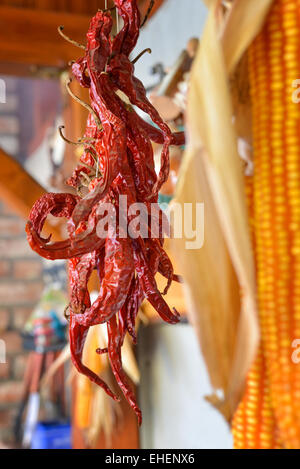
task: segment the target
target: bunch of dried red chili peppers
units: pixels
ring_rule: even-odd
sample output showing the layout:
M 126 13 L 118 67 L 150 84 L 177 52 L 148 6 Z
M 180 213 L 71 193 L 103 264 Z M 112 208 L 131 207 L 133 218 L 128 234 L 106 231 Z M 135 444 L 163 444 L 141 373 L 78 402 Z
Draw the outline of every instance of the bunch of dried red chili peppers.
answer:
M 119 400 L 103 381 L 82 363 L 82 353 L 89 327 L 107 322 L 108 345 L 106 350 L 97 350 L 98 354 L 107 353 L 115 377 L 127 400 L 136 413 L 140 424 L 142 418 L 134 394 L 128 384 L 122 367 L 121 348 L 127 331 L 136 343 L 135 321 L 140 307 L 145 298 L 151 303 L 164 321 L 174 324 L 179 321 L 179 313 L 171 311 L 157 287 L 155 277 L 157 271 L 169 280 L 164 295 L 168 290 L 173 280 L 179 280 L 174 274 L 172 264 L 163 248 L 163 235 L 153 237 L 151 231 L 151 204 L 157 204 L 159 190 L 169 175 L 169 145 L 183 145 L 185 137 L 181 133 L 173 134 L 147 99 L 144 86 L 134 75 L 134 64 L 129 57 L 137 43 L 140 27 L 140 16 L 136 0 L 115 0 L 115 5 L 123 20 L 123 28 L 113 39 L 111 35 L 113 24 L 111 10 L 99 11 L 91 21 L 86 46 L 79 45 L 85 52 L 83 57 L 72 64 L 73 75 L 83 87 L 89 88 L 91 105 L 84 104 L 90 111 L 85 136 L 77 143 L 84 144 L 84 152 L 79 165 L 68 183 L 77 189 L 79 195 L 65 194 L 47 194 L 37 201 L 32 210 L 26 229 L 31 248 L 46 259 L 69 259 L 70 302 L 69 308 L 71 359 L 78 370 L 100 386 L 114 399 Z M 133 238 L 128 232 L 124 233 L 119 225 L 117 232 L 112 232 L 104 239 L 97 234 L 97 225 L 101 218 L 99 207 L 108 202 L 113 204 L 117 213 L 120 209 L 119 200 L 125 194 L 127 198 L 126 216 L 131 204 L 138 202 L 144 203 L 148 210 L 148 236 Z M 65 241 L 53 243 L 41 237 L 43 225 L 48 214 L 68 218 L 68 228 L 69 238 Z M 91 305 L 88 282 L 94 269 L 98 271 L 101 285 L 98 299 Z M 156 175 L 151 141 L 163 144 L 160 174 Z M 149 115 L 158 128 L 148 124 L 136 113 L 132 106 L 136 106 Z M 90 191 L 82 198 L 82 185 L 87 185 Z M 68 82 L 67 87 L 75 99 Z

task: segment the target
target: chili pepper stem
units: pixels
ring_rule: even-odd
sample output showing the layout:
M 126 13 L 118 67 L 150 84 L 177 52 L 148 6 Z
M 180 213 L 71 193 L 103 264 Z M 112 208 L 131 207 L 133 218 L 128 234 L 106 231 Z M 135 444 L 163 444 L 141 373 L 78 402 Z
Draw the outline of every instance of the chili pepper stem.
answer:
M 69 322 L 70 318 L 70 314 L 69 316 L 68 312 L 70 308 L 70 304 L 69 304 L 65 307 L 64 311 L 64 315 L 65 319 Z
M 81 138 L 78 140 L 78 144 L 87 145 L 94 150 L 94 151 L 97 155 L 97 150 L 94 144 L 90 143 L 91 142 L 96 140 L 92 139 L 89 139 Z M 97 158 L 97 156 L 95 159 L 96 162 Z
M 85 179 L 88 185 L 90 184 L 91 180 L 91 178 L 83 171 L 81 171 L 80 174 L 83 178 L 84 179 Z
M 58 31 L 61 36 L 68 42 L 77 47 L 83 50 L 87 49 L 86 48 L 83 44 L 81 44 L 78 42 L 74 40 L 73 40 L 66 35 L 63 31 L 64 30 L 64 26 L 62 25 L 58 27 Z
M 149 48 L 147 48 L 141 52 L 132 62 L 132 64 L 134 64 L 146 53 L 147 53 L 151 54 L 152 52 L 153 51 Z
M 93 109 L 90 105 L 86 103 L 78 97 L 73 93 L 70 87 L 71 82 L 72 84 L 72 79 L 70 78 L 66 83 L 66 88 L 71 97 L 77 102 L 87 109 L 93 116 L 95 120 L 95 122 L 99 130 L 102 130 L 102 126 L 101 122 L 99 118 Z
M 83 198 L 84 196 L 83 192 L 82 194 L 82 189 L 84 186 L 82 185 L 78 187 L 77 186 L 76 191 L 77 193 L 80 198 Z
M 88 142 L 95 141 L 95 139 L 84 138 L 80 138 L 77 142 L 74 142 L 70 140 L 66 137 L 65 136 L 62 131 L 65 127 L 66 126 L 60 125 L 58 129 L 61 137 L 66 143 L 77 146 L 78 145 L 87 145 L 92 148 L 94 151 L 93 153 L 90 149 L 86 150 L 90 153 L 94 160 L 97 166 L 96 171 L 96 177 L 98 177 L 99 173 L 99 160 L 97 156 L 97 152 L 96 148 L 93 144 Z M 81 162 L 81 164 L 91 170 L 95 169 L 91 166 L 83 162 Z
M 62 139 L 67 143 L 73 145 L 83 145 L 83 142 L 80 142 L 78 139 L 78 142 L 74 142 L 70 140 L 66 137 L 65 137 L 63 133 L 63 129 L 65 129 L 65 127 L 66 126 L 63 125 L 59 126 L 58 131 L 59 129 L 59 133 Z
M 141 25 L 141 29 L 144 26 L 147 21 L 152 10 L 154 6 L 155 2 L 155 0 L 151 0 L 150 4 L 144 19 Z
M 97 11 L 102 11 L 103 13 L 110 12 L 116 9 L 116 6 L 112 6 L 114 7 L 106 8 L 103 10 L 99 10 Z
M 117 8 L 116 10 L 116 21 L 117 35 L 119 32 L 119 16 Z

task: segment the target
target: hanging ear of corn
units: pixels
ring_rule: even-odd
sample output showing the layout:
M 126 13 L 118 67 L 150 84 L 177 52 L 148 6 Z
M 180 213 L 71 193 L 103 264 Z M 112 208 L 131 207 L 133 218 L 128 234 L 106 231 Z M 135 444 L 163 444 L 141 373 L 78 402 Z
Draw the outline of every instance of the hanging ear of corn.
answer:
M 262 350 L 260 349 L 259 354 L 247 377 L 247 383 L 244 397 L 239 406 L 233 420 L 232 429 L 235 449 L 280 449 L 279 434 L 272 408 L 269 386 Z
M 234 416 L 232 424 L 232 431 L 235 449 L 280 449 L 279 434 L 271 402 L 270 390 L 265 361 L 262 348 L 260 347 L 258 355 L 248 374 L 244 396 Z M 256 250 L 255 235 L 254 210 L 254 197 L 253 176 L 247 176 L 245 180 L 246 194 L 248 205 L 249 221 L 254 251 Z
M 272 405 L 280 432 L 280 438 L 286 448 L 300 448 L 300 366 L 292 361 L 292 341 L 300 336 L 300 132 L 300 106 L 292 101 L 293 82 L 300 77 L 300 5 L 298 0 L 275 0 L 263 30 L 250 48 L 249 57 L 251 92 L 253 107 L 254 175 L 254 227 L 258 284 L 259 312 L 264 355 L 269 379 Z

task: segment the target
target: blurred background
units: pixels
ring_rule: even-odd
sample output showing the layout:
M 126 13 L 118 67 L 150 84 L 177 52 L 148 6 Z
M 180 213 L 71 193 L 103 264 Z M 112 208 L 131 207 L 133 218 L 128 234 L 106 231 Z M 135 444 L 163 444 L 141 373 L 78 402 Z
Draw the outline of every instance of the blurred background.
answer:
M 63 24 L 68 35 L 83 44 L 91 16 L 106 3 L 102 0 L 24 0 L 0 1 L 0 79 L 6 97 L 0 105 L 0 339 L 5 346 L 5 363 L 0 363 L 0 443 L 3 447 L 64 448 L 230 448 L 232 444 L 229 428 L 221 417 L 204 399 L 211 391 L 195 330 L 189 323 L 181 287 L 173 286 L 168 296 L 168 303 L 176 306 L 183 316 L 182 324 L 173 327 L 162 324 L 148 305 L 143 305 L 143 318 L 139 332 L 139 346 L 134 350 L 128 340 L 124 352 L 124 366 L 137 390 L 139 400 L 144 416 L 144 425 L 138 430 L 135 416 L 124 402 L 116 408 L 103 394 L 84 378 L 77 376 L 69 362 L 63 311 L 67 301 L 65 262 L 44 262 L 29 249 L 24 232 L 24 225 L 33 202 L 46 191 L 69 191 L 64 182 L 78 162 L 81 153 L 61 140 L 57 130 L 59 125 L 65 125 L 68 138 L 76 140 L 83 135 L 87 116 L 85 110 L 71 99 L 65 90 L 69 61 L 78 57 L 76 48 L 64 41 L 57 33 L 57 27 Z M 152 15 L 142 30 L 136 54 L 150 46 L 153 54 L 144 56 L 136 65 L 136 75 L 143 81 L 153 102 L 174 130 L 183 130 L 183 119 L 189 72 L 206 17 L 206 9 L 200 0 L 156 0 Z M 173 197 L 183 149 L 171 154 L 171 177 L 160 197 L 163 202 L 169 202 Z M 112 380 L 105 360 L 96 364 L 87 352 L 86 361 L 108 381 Z M 50 219 L 46 228 L 57 239 L 63 236 L 64 227 Z M 101 327 L 91 333 L 90 341 L 106 341 Z M 73 91 L 84 100 L 89 99 L 74 81 Z M 141 14 L 146 15 L 149 0 L 139 0 Z M 90 289 L 97 290 L 96 280 Z

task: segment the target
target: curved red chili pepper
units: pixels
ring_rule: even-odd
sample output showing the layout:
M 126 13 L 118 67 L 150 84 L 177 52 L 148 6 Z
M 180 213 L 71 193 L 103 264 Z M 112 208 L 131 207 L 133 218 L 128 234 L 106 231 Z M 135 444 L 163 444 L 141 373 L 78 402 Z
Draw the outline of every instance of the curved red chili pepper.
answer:
M 136 0 L 115 0 L 115 4 L 118 10 L 118 13 L 122 16 L 123 20 L 123 27 L 114 39 L 112 46 L 112 51 L 113 55 L 124 53 L 128 56 L 130 55 L 136 45 L 139 36 L 140 22 L 140 13 L 137 4 Z
M 118 117 L 113 115 L 105 106 L 103 99 L 99 98 L 102 108 L 100 116 L 104 130 L 104 139 L 106 150 L 107 170 L 102 184 L 99 183 L 94 190 L 86 196 L 83 200 L 79 202 L 74 210 L 72 217 L 72 221 L 76 229 L 81 220 L 85 220 L 88 216 L 92 209 L 107 193 L 112 182 L 119 173 L 120 163 L 121 158 L 126 152 L 126 130 L 125 125 Z M 93 92 L 94 88 L 93 81 L 92 79 L 91 89 Z
M 88 282 L 93 271 L 96 267 L 97 263 L 98 252 L 94 251 L 83 256 L 79 259 L 77 264 L 73 271 L 73 279 L 70 294 L 70 307 L 71 311 L 75 314 L 82 314 L 86 310 L 87 304 L 86 299 L 88 295 L 89 298 L 88 286 Z
M 107 324 L 108 338 L 108 352 L 109 358 L 111 365 L 112 370 L 117 382 L 123 393 L 126 399 L 129 403 L 132 408 L 135 412 L 138 418 L 139 425 L 143 424 L 142 423 L 142 415 L 141 411 L 136 402 L 136 398 L 127 381 L 126 375 L 122 367 L 121 352 L 121 336 L 118 328 L 117 321 L 114 315 Z
M 120 239 L 111 237 L 106 240 L 105 250 L 104 277 L 101 283 L 100 292 L 98 297 L 90 308 L 86 310 L 84 314 L 77 314 L 75 320 L 78 324 L 86 326 L 92 326 L 109 321 L 111 317 L 118 313 L 124 304 L 129 290 L 134 270 L 132 248 L 128 238 Z
M 163 295 L 167 294 L 172 284 L 174 277 L 174 269 L 172 263 L 167 254 L 162 247 L 158 241 L 159 240 L 151 240 L 152 242 L 153 249 L 157 251 L 159 259 L 157 271 L 161 274 L 168 280 L 167 284 L 164 290 Z
M 75 315 L 70 308 L 69 331 L 71 358 L 74 365 L 79 372 L 89 378 L 93 382 L 102 388 L 103 388 L 106 393 L 115 400 L 119 402 L 119 399 L 110 389 L 104 381 L 91 370 L 82 363 L 82 358 L 84 346 L 89 329 L 89 327 L 84 327 L 77 324 L 75 320 Z M 71 290 L 77 282 L 77 277 L 76 268 L 80 260 L 76 258 L 69 262 L 69 277 Z M 87 307 L 90 305 L 89 295 L 85 295 L 85 303 Z
M 150 140 L 158 144 L 163 144 L 164 142 L 164 138 L 163 134 L 160 129 L 157 128 L 143 120 L 135 111 L 130 111 L 135 114 L 135 118 L 138 122 L 139 123 L 139 127 L 143 129 L 147 134 L 149 136 Z M 171 141 L 171 145 L 177 146 L 181 146 L 185 145 L 186 141 L 185 140 L 185 133 L 183 132 L 174 132 L 176 133 L 172 133 Z
M 153 274 L 147 262 L 146 257 L 144 251 L 141 247 L 140 239 L 135 242 L 134 240 L 135 246 L 134 253 L 135 267 L 141 283 L 144 292 L 147 299 L 150 303 L 155 309 L 164 321 L 174 325 L 180 321 L 180 317 L 178 313 L 175 308 L 173 309 L 175 314 L 172 313 L 169 307 L 165 301 L 162 297 L 157 287 L 155 279 Z
M 82 87 L 87 88 L 91 87 L 90 86 L 90 80 L 86 72 L 87 70 L 87 64 L 86 57 L 82 57 L 72 64 L 72 72 L 74 76 L 78 81 Z
M 33 228 L 39 236 L 41 234 L 43 227 L 48 215 L 50 214 L 56 217 L 61 217 L 70 218 L 79 199 L 71 194 L 59 193 L 47 193 L 37 200 L 31 210 L 29 217 L 31 223 Z
M 84 255 L 95 249 L 99 250 L 105 244 L 105 240 L 99 238 L 96 232 L 92 233 L 85 239 L 81 241 L 75 242 L 72 245 L 70 240 L 50 244 L 41 239 L 33 228 L 32 223 L 28 222 L 26 226 L 27 238 L 29 244 L 32 250 L 39 254 L 42 257 L 49 260 L 70 259 Z
M 87 34 L 87 62 L 93 66 L 95 71 L 101 72 L 105 70 L 106 63 L 111 53 L 110 35 L 112 28 L 113 22 L 110 14 L 107 14 L 101 11 L 98 11 L 91 21 L 90 27 Z
M 85 327 L 78 325 L 74 319 L 74 315 L 71 313 L 70 317 L 69 330 L 70 345 L 71 357 L 73 363 L 77 370 L 103 389 L 106 393 L 116 401 L 120 400 L 110 389 L 106 383 L 97 375 L 82 363 L 82 357 L 83 349 L 88 331 L 90 327 Z
M 133 341 L 134 345 L 137 343 L 136 326 L 136 319 L 140 308 L 145 298 L 145 295 L 143 291 L 138 277 L 136 275 L 132 281 L 131 287 L 124 306 L 124 314 L 126 311 L 126 328 Z
M 153 191 L 154 193 L 158 193 L 162 185 L 167 181 L 170 169 L 169 154 L 169 150 L 172 140 L 172 134 L 168 126 L 162 119 L 157 111 L 147 98 L 145 89 L 142 83 L 134 75 L 134 66 L 130 61 L 128 57 L 123 54 L 121 56 L 115 57 L 110 61 L 109 68 L 111 74 L 117 86 L 128 98 L 132 104 L 136 106 L 149 115 L 153 122 L 158 125 L 162 132 L 164 137 L 163 147 L 161 157 L 161 168 L 158 180 Z
M 139 126 L 134 114 L 132 113 L 128 113 L 128 123 L 129 129 L 127 137 L 129 163 L 133 166 L 133 175 L 135 184 L 139 199 L 142 201 L 151 199 L 155 200 L 157 195 L 153 194 L 153 189 L 157 181 L 157 176 L 156 176 L 153 150 L 151 142 L 145 131 Z

